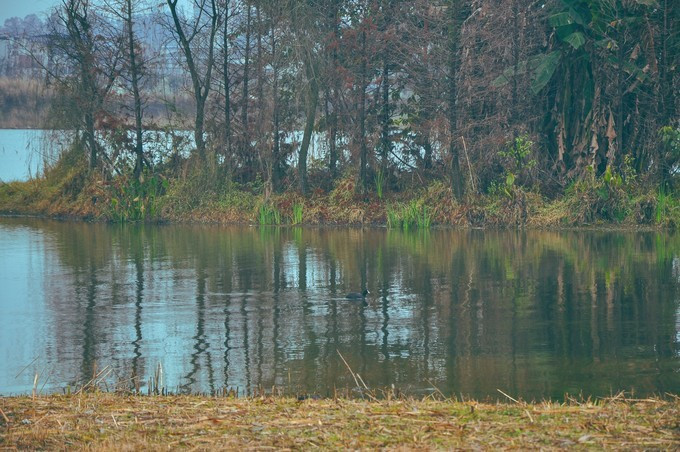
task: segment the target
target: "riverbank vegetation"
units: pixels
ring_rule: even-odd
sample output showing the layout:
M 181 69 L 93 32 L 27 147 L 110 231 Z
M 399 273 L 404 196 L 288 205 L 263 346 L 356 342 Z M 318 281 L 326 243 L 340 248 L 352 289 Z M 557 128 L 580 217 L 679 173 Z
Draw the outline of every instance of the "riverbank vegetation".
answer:
M 457 1 L 371 1 L 317 0 L 303 4 L 264 0 L 198 1 L 190 12 L 173 0 L 154 5 L 132 0 L 66 1 L 41 25 L 47 40 L 23 32 L 15 37 L 57 94 L 50 104 L 50 115 L 62 128 L 73 131 L 73 144 L 56 164 L 46 166 L 44 179 L 0 185 L 0 211 L 72 216 L 115 221 L 190 221 L 277 224 L 381 224 L 400 229 L 426 228 L 435 224 L 556 226 L 610 224 L 675 226 L 680 218 L 677 177 L 680 154 L 679 102 L 680 10 L 671 0 L 626 2 L 563 0 L 540 3 L 512 0 L 497 3 Z
M 677 227 L 680 223 L 680 200 L 671 188 L 647 187 L 636 182 L 630 173 L 626 182 L 618 175 L 605 174 L 599 177 L 592 173 L 570 186 L 561 196 L 551 199 L 538 192 L 515 185 L 511 177 L 492 187 L 489 193 L 482 193 L 456 201 L 450 188 L 442 181 L 434 181 L 424 186 L 413 185 L 402 191 L 385 193 L 381 199 L 376 193 L 357 194 L 355 178 L 350 175 L 337 179 L 329 191 L 318 189 L 305 197 L 295 190 L 265 196 L 261 181 L 245 184 L 214 180 L 201 172 L 177 177 L 168 177 L 161 173 L 144 172 L 139 182 L 130 175 L 105 177 L 99 172 L 89 172 L 78 148 L 64 153 L 56 165 L 46 171 L 44 177 L 27 181 L 0 184 L 0 211 L 5 214 L 33 215 L 115 222 L 185 222 L 223 224 L 298 225 L 383 225 L 392 229 L 410 230 L 427 229 L 434 225 L 473 227 L 563 227 L 616 225 L 624 227 Z
M 472 401 L 394 399 L 376 401 L 344 399 L 303 400 L 272 397 L 242 398 L 219 398 L 192 396 L 130 396 L 100 393 L 89 393 L 69 396 L 10 397 L 0 398 L 0 445 L 4 448 L 34 449 L 77 448 L 155 449 L 171 447 L 214 448 L 310 448 L 334 449 L 415 448 L 419 449 L 484 448 L 518 449 L 583 447 L 590 448 L 625 449 L 635 448 L 672 449 L 680 447 L 679 433 L 680 403 L 677 399 L 626 399 L 620 396 L 604 400 L 560 403 L 483 403 Z

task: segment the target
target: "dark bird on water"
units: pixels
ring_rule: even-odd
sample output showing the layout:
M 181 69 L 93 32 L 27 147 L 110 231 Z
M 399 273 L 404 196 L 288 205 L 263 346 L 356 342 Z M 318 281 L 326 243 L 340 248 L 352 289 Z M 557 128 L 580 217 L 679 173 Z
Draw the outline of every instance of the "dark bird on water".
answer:
M 370 293 L 368 290 L 364 290 L 362 293 L 354 292 L 348 293 L 345 298 L 350 299 L 363 299 Z

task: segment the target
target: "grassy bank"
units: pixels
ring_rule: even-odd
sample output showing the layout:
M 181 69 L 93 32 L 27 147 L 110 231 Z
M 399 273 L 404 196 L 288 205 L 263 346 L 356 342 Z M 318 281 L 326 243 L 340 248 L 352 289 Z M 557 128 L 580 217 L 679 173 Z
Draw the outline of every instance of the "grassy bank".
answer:
M 361 401 L 353 400 L 303 400 L 280 398 L 234 399 L 188 396 L 141 397 L 97 393 L 71 396 L 13 397 L 0 399 L 0 448 L 37 449 L 78 448 L 135 450 L 185 447 L 205 449 L 222 448 L 300 448 L 319 447 L 324 449 L 389 448 L 447 449 L 452 448 L 562 448 L 569 447 L 627 449 L 633 448 L 676 449 L 680 447 L 680 399 L 666 400 L 655 399 L 629 400 L 618 398 L 592 403 L 487 404 L 483 403 L 425 400 Z
M 493 187 L 486 193 L 469 194 L 462 202 L 455 201 L 449 186 L 441 180 L 393 191 L 381 191 L 359 194 L 356 189 L 356 178 L 350 175 L 337 179 L 326 189 L 316 188 L 306 198 L 291 190 L 265 197 L 263 183 L 237 184 L 218 174 L 197 173 L 185 170 L 146 175 L 140 184 L 125 176 L 103 177 L 100 171 L 88 171 L 82 152 L 72 150 L 64 153 L 58 163 L 49 169 L 43 177 L 25 182 L 0 183 L 0 213 L 69 217 L 100 221 L 185 222 L 227 224 L 381 225 L 398 229 L 428 228 L 434 225 L 456 226 L 527 227 L 560 227 L 606 225 L 661 227 L 674 227 L 680 223 L 680 201 L 677 195 L 640 183 L 633 177 L 628 177 L 624 183 L 621 177 L 610 173 L 597 177 L 591 175 L 572 184 L 558 197 L 549 199 L 537 192 L 515 184 L 513 179 Z
M 331 192 L 317 192 L 306 198 L 294 192 L 272 195 L 268 198 L 246 187 L 220 187 L 216 189 L 202 189 L 188 181 L 154 178 L 152 184 L 136 188 L 128 181 L 106 181 L 94 175 L 87 176 L 73 169 L 61 168 L 61 178 L 42 179 L 25 182 L 0 183 L 0 213 L 75 218 L 96 221 L 126 222 L 130 221 L 186 223 L 296 225 L 382 225 L 397 229 L 415 229 L 436 226 L 479 227 L 536 227 L 541 228 L 582 226 L 673 227 L 680 223 L 680 201 L 673 195 L 651 191 L 622 196 L 618 203 L 620 210 L 610 213 L 613 204 L 587 192 L 570 194 L 554 200 L 548 200 L 535 193 L 523 192 L 517 198 L 484 194 L 470 197 L 459 203 L 453 200 L 449 188 L 439 182 L 425 188 L 384 196 L 382 200 L 372 194 L 366 197 L 355 194 L 352 179 L 340 180 Z

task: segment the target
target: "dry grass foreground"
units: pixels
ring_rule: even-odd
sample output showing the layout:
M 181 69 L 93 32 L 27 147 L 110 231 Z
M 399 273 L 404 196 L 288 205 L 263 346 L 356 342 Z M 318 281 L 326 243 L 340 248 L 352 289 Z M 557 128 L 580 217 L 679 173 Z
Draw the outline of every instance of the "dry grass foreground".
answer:
M 255 398 L 243 399 L 188 396 L 146 397 L 96 393 L 69 396 L 21 397 L 0 398 L 0 449 L 62 449 L 127 450 L 150 449 L 306 449 L 311 448 L 334 449 L 449 449 L 453 448 L 518 449 L 604 448 L 611 449 L 680 449 L 680 400 L 640 399 L 635 400 L 618 398 L 591 403 L 486 404 L 482 403 L 424 400 L 365 401 L 341 399 L 307 400 L 301 401 L 291 398 Z

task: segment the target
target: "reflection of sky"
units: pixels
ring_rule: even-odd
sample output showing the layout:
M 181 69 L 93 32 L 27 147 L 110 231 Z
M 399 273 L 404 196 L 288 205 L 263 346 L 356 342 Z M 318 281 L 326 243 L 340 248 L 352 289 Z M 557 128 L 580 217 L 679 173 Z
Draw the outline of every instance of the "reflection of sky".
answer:
M 27 1 L 15 0 L 0 0 L 0 27 L 4 24 L 5 20 L 12 17 L 18 17 L 23 18 L 28 15 L 35 14 L 42 18 L 48 14 L 51 9 L 61 4 L 63 0 L 31 0 Z M 191 0 L 180 0 L 178 4 L 180 9 L 184 9 L 187 14 L 191 14 L 193 10 L 189 7 Z M 161 5 L 165 10 L 168 7 L 164 5 L 165 1 L 159 1 L 153 2 L 143 1 L 135 3 L 141 5 L 145 3 L 151 3 L 155 6 Z
M 41 382 L 46 372 L 45 363 L 50 359 L 48 342 L 51 334 L 46 323 L 46 308 L 41 281 L 45 266 L 45 248 L 49 246 L 44 235 L 35 232 L 28 228 L 19 228 L 8 230 L 3 228 L 0 233 L 0 360 L 6 367 L 10 362 L 14 371 L 10 376 L 2 372 L 4 380 L 1 386 L 7 386 L 2 392 L 17 392 L 26 390 L 26 380 L 32 382 L 35 372 L 41 373 Z M 20 370 L 32 363 L 19 378 L 15 378 Z

